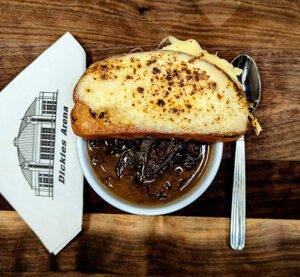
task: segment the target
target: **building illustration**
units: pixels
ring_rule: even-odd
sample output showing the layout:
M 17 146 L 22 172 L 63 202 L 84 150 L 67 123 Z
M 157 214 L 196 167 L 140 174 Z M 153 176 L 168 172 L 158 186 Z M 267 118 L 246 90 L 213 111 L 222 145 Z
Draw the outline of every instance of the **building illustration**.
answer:
M 39 95 L 29 107 L 23 117 L 19 130 L 18 135 L 13 141 L 14 145 L 17 149 L 20 168 L 25 178 L 34 192 L 36 196 L 40 196 L 53 197 L 53 174 L 54 160 L 55 140 L 56 118 L 57 97 L 58 91 L 54 92 L 40 92 Z

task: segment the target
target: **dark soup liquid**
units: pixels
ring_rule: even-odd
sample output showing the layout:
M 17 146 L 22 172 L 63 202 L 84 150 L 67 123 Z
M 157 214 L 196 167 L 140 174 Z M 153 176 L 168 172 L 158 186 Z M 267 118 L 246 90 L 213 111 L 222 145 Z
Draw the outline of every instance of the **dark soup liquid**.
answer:
M 143 139 L 124 140 L 122 139 L 98 140 L 88 140 L 88 151 L 90 162 L 96 174 L 100 180 L 106 187 L 110 191 L 121 198 L 133 203 L 147 205 L 158 205 L 175 200 L 183 195 L 195 186 L 206 165 L 209 153 L 209 144 L 192 141 L 187 141 L 176 139 L 157 139 L 148 137 Z

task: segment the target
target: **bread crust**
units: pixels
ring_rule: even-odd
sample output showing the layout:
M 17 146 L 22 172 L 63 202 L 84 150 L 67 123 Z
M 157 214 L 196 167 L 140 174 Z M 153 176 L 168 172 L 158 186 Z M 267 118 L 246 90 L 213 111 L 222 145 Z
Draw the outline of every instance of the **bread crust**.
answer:
M 113 124 L 105 121 L 96 117 L 94 118 L 90 109 L 87 105 L 83 103 L 76 99 L 76 86 L 74 92 L 74 99 L 75 103 L 74 107 L 71 112 L 71 122 L 72 128 L 75 134 L 86 139 L 102 139 L 121 138 L 126 139 L 141 138 L 151 136 L 158 138 L 172 138 L 188 140 L 192 140 L 204 142 L 227 142 L 234 141 L 241 137 L 246 132 L 237 133 L 233 133 L 221 135 L 215 134 L 208 134 L 178 133 L 166 133 L 150 132 L 146 132 L 137 128 L 133 125 L 125 125 Z
M 247 130 L 247 115 L 248 109 L 246 99 L 241 89 L 220 69 L 196 58 L 192 58 L 176 52 L 155 52 L 142 53 L 146 56 L 130 55 L 120 55 L 109 58 L 91 65 L 82 76 L 75 87 L 73 93 L 74 107 L 71 113 L 71 124 L 75 134 L 87 139 L 132 138 L 142 138 L 148 136 L 160 138 L 174 138 L 207 142 L 224 142 L 238 140 Z M 219 122 L 223 122 L 221 117 L 226 117 L 228 123 L 232 118 L 241 122 L 238 128 L 223 128 Z M 169 66 L 160 66 L 155 62 L 160 59 Z M 94 105 L 103 99 L 101 109 Z M 161 120 L 158 125 L 152 124 L 153 119 Z M 207 116 L 209 126 L 201 119 Z M 117 85 L 121 88 L 121 92 L 113 89 Z M 215 113 L 215 105 L 222 106 Z M 196 128 L 194 122 L 201 122 Z M 96 92 L 98 97 L 94 98 Z M 200 97 L 194 95 L 196 92 Z M 145 80 L 142 84 L 140 80 Z M 161 94 L 156 92 L 161 90 Z M 182 85 L 183 94 L 181 92 Z M 203 99 L 202 103 L 199 99 Z

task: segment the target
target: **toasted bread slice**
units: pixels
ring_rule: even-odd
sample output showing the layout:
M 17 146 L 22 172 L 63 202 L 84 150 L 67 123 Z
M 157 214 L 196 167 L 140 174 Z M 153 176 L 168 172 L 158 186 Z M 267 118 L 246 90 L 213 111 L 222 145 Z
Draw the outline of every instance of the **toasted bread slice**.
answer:
M 199 57 L 195 57 L 181 52 L 162 50 L 157 51 L 134 53 L 109 58 L 91 65 L 80 79 L 74 90 L 74 99 L 75 105 L 71 113 L 72 127 L 76 135 L 89 139 L 114 138 L 138 138 L 148 136 L 182 138 L 209 142 L 218 141 L 228 141 L 235 140 L 246 132 L 249 112 L 246 99 L 242 91 L 221 69 Z

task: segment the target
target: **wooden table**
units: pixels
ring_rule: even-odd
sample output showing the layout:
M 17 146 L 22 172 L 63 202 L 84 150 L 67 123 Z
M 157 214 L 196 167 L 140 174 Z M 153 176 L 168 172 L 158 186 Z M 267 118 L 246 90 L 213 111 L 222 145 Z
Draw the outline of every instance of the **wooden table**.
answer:
M 85 183 L 84 200 L 84 221 L 82 233 L 76 238 L 57 256 L 49 255 L 34 234 L 4 199 L 0 197 L 0 274 L 29 276 L 36 275 L 60 276 L 63 271 L 69 277 L 84 274 L 104 276 L 114 273 L 133 275 L 228 275 L 300 276 L 300 92 L 300 8 L 299 1 L 146 1 L 36 1 L 0 1 L 0 90 L 41 53 L 67 31 L 71 32 L 86 50 L 88 64 L 113 54 L 127 52 L 133 48 L 154 49 L 163 37 L 171 34 L 181 39 L 195 38 L 207 50 L 229 60 L 242 53 L 247 53 L 256 60 L 262 79 L 262 99 L 256 114 L 263 128 L 263 132 L 258 138 L 251 130 L 246 136 L 247 174 L 247 230 L 246 249 L 240 253 L 229 248 L 229 224 L 232 186 L 234 143 L 226 143 L 222 164 L 214 181 L 202 197 L 188 207 L 168 216 L 146 217 L 125 214 L 104 202 Z

